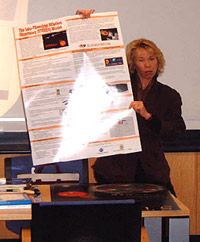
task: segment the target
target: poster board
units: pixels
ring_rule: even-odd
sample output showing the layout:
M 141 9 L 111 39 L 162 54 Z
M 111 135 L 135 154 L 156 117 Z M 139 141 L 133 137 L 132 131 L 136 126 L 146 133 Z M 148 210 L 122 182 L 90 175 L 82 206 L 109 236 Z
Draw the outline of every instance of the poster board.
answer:
M 56 162 L 129 153 L 141 151 L 140 139 L 135 111 L 128 109 L 133 97 L 131 84 L 118 15 L 115 11 L 105 13 L 93 14 L 90 18 L 84 19 L 77 15 L 60 18 L 28 25 L 17 26 L 14 30 L 20 81 L 22 91 L 28 130 L 29 134 L 34 165 Z

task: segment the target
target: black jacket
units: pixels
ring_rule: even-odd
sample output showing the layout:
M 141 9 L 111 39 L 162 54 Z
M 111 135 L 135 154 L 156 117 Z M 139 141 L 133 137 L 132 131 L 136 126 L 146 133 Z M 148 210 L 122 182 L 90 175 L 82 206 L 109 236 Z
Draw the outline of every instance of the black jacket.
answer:
M 167 141 L 175 140 L 177 136 L 185 130 L 185 124 L 181 115 L 181 110 L 182 102 L 179 93 L 175 90 L 155 80 L 145 99 L 144 104 L 148 112 L 152 114 L 152 118 L 150 120 L 146 120 L 139 115 L 137 116 L 142 148 L 142 152 L 104 157 L 98 158 L 93 167 L 94 171 L 101 175 L 103 177 L 110 183 L 120 183 L 135 182 L 136 169 L 139 161 L 145 175 L 145 182 L 152 183 L 165 184 L 169 182 L 169 174 L 170 170 L 163 151 L 162 140 Z M 137 82 L 134 81 L 134 77 L 131 78 L 134 98 L 137 101 Z

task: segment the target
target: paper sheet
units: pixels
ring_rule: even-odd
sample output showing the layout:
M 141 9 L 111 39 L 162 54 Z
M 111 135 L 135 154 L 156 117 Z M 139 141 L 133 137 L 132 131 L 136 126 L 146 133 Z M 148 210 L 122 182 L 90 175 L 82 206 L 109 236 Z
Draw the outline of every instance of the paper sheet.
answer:
M 29 134 L 34 165 L 63 161 L 74 160 L 85 158 L 105 156 L 123 153 L 137 152 L 141 150 L 140 140 L 135 112 L 127 108 L 133 99 L 130 78 L 127 65 L 123 42 L 118 16 L 116 12 L 94 14 L 88 19 L 83 19 L 78 16 L 71 16 L 15 28 L 15 35 L 21 85 Z

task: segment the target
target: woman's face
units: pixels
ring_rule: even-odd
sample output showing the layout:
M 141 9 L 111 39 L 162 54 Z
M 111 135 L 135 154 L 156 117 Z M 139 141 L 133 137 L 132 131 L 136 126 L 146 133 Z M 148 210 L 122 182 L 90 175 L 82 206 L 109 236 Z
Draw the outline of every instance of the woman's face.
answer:
M 154 77 L 157 72 L 158 66 L 158 61 L 154 54 L 153 50 L 139 47 L 135 50 L 135 54 L 134 61 L 136 67 L 137 73 L 141 80 L 143 80 L 145 79 L 149 81 Z

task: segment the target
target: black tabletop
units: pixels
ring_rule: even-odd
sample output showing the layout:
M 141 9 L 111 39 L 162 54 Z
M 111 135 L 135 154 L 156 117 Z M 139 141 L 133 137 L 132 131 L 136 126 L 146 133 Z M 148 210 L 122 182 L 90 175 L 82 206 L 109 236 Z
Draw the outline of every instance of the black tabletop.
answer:
M 135 200 L 135 202 L 141 203 L 143 210 L 179 210 L 179 208 L 171 196 L 168 190 L 161 186 L 152 184 L 106 184 L 102 185 L 90 184 L 78 184 L 63 183 L 59 184 L 51 184 L 51 196 L 52 202 L 57 203 L 62 203 L 68 201 L 92 201 L 125 200 Z

